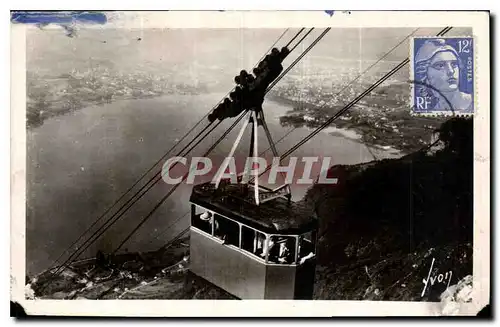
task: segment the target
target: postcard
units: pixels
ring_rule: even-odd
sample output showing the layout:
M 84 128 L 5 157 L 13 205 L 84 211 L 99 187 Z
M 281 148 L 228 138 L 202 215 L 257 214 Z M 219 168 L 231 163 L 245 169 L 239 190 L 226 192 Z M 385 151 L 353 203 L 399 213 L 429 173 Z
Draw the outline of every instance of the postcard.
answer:
M 475 11 L 85 11 L 11 11 L 11 134 L 11 299 L 29 315 L 159 317 L 299 317 L 368 316 L 475 316 L 490 303 L 490 55 L 489 12 Z

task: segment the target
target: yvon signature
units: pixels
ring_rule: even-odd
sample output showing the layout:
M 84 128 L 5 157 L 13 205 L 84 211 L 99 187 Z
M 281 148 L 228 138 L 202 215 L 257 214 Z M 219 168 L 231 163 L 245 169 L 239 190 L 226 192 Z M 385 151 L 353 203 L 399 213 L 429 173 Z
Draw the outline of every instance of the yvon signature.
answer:
M 435 271 L 437 272 L 433 274 L 433 270 L 435 259 L 433 257 L 432 261 L 427 278 L 422 280 L 422 281 L 424 285 L 421 295 L 421 297 L 423 297 L 427 288 L 429 288 L 435 284 L 436 282 L 439 283 L 443 284 L 447 283 L 446 289 L 447 287 L 448 289 L 453 274 L 451 270 L 445 273 L 446 274 L 440 273 L 438 275 L 438 271 Z M 430 281 L 430 286 L 429 284 Z

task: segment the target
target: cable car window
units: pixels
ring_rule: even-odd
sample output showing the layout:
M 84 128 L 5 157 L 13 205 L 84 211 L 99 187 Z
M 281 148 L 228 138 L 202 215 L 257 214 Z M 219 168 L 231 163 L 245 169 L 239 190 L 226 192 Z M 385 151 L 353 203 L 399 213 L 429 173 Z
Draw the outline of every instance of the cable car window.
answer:
M 309 232 L 299 236 L 299 264 L 303 263 L 307 260 L 315 256 L 315 235 L 313 232 Z
M 191 225 L 209 234 L 212 234 L 212 232 L 213 214 L 209 211 L 197 206 L 192 205 L 192 214 Z
M 239 240 L 240 228 L 239 224 L 231 220 L 216 214 L 215 215 L 215 225 L 214 236 L 215 236 L 222 240 L 224 244 L 230 244 L 239 247 Z
M 266 239 L 266 235 L 265 234 L 248 227 L 242 224 L 242 241 L 241 248 L 262 258 L 265 258 L 264 251 L 264 247 Z
M 256 236 L 256 232 L 255 230 L 243 225 L 242 228 L 241 247 L 242 249 L 255 254 L 256 250 L 256 244 L 255 240 Z
M 272 263 L 291 264 L 295 263 L 296 245 L 296 236 L 270 236 L 267 248 L 268 256 L 268 262 Z

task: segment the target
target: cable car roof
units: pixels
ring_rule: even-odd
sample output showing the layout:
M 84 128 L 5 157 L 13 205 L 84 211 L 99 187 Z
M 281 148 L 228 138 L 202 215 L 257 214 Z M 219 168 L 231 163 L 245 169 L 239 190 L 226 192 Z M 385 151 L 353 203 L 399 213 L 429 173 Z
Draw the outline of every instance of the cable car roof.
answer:
M 301 202 L 294 202 L 281 198 L 277 198 L 258 205 L 252 202 L 252 191 L 245 195 L 242 185 L 238 184 L 228 184 L 222 187 L 217 188 L 210 182 L 202 184 L 194 185 L 190 200 L 191 202 L 222 215 L 267 233 L 284 234 L 299 234 L 310 231 L 316 228 L 318 223 L 314 210 L 310 207 Z

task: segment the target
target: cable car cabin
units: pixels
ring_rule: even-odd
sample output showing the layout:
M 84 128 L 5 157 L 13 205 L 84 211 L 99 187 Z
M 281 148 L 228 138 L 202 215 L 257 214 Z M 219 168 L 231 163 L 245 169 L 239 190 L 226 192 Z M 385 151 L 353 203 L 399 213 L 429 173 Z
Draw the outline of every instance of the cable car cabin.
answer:
M 229 184 L 217 189 L 211 182 L 194 186 L 190 201 L 192 206 L 190 237 L 190 271 L 239 298 L 244 299 L 312 299 L 315 271 L 315 247 L 317 231 L 317 220 L 313 211 L 301 205 L 279 197 L 257 205 L 251 202 L 247 186 L 239 184 Z M 258 187 L 264 191 L 270 189 Z

